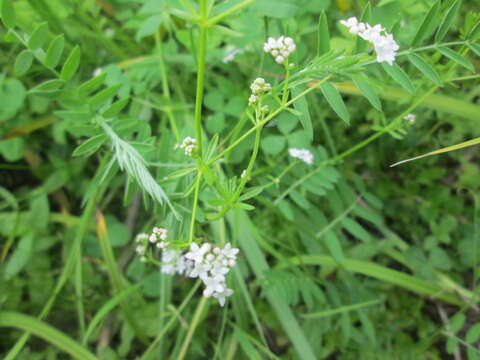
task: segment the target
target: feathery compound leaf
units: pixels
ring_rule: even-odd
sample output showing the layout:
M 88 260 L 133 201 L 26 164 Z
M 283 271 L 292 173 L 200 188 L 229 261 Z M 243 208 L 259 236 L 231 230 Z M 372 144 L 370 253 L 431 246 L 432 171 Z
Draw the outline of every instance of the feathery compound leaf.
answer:
M 438 0 L 430 9 L 424 18 L 416 33 L 411 45 L 413 46 L 417 46 L 420 44 L 432 34 L 435 29 L 437 25 L 439 20 L 438 21 L 439 16 L 438 15 L 440 7 L 440 1 Z
M 467 59 L 463 56 L 456 52 L 446 47 L 438 47 L 439 52 L 446 57 L 460 65 L 473 72 L 475 69 L 472 63 Z
M 21 76 L 25 74 L 30 68 L 32 64 L 33 60 L 33 55 L 31 51 L 29 50 L 24 50 L 16 57 L 14 67 L 14 72 L 16 76 Z
M 357 77 L 353 78 L 352 79 L 354 83 L 360 91 L 371 104 L 371 105 L 377 109 L 377 110 L 382 111 L 382 107 L 381 102 L 379 98 L 371 86 L 366 82 Z
M 337 115 L 348 124 L 350 121 L 350 116 L 347 109 L 345 104 L 340 94 L 336 88 L 332 84 L 328 82 L 324 82 L 320 87 L 323 94 L 329 104 Z
M 80 48 L 77 44 L 69 55 L 65 63 L 62 68 L 60 76 L 61 79 L 67 81 L 71 79 L 75 74 L 79 66 L 80 62 Z
M 415 94 L 415 88 L 412 82 L 407 74 L 396 64 L 390 65 L 386 63 L 381 64 L 383 68 L 391 78 L 404 88 L 407 91 L 412 94 Z
M 318 42 L 317 55 L 320 56 L 330 51 L 330 37 L 328 25 L 327 17 L 324 10 L 323 9 L 320 15 L 318 27 Z
M 3 0 L 1 8 L 1 13 L 2 21 L 7 28 L 11 28 L 15 27 L 16 19 L 15 12 L 12 1 L 8 0 Z
M 65 42 L 63 33 L 62 35 L 57 36 L 50 44 L 47 50 L 45 58 L 44 65 L 49 68 L 54 68 L 57 66 L 63 52 L 64 46 L 64 42 Z
M 38 25 L 33 32 L 28 41 L 28 46 L 31 50 L 35 50 L 41 48 L 45 43 L 47 39 L 48 33 L 48 24 L 45 22 Z
M 140 187 L 155 200 L 162 204 L 166 203 L 169 207 L 177 219 L 182 219 L 173 207 L 168 197 L 160 185 L 155 180 L 147 169 L 146 162 L 139 152 L 131 145 L 127 142 L 121 139 L 103 119 L 98 119 L 101 126 L 109 137 L 112 143 L 112 147 L 114 151 L 114 157 L 111 161 L 115 160 L 118 164 L 121 170 L 126 171 L 128 175 L 134 178 Z
M 453 4 L 450 7 L 445 14 L 439 27 L 435 35 L 435 42 L 441 42 L 448 31 L 452 25 L 457 15 L 460 8 L 461 2 L 461 0 L 455 0 Z
M 429 64 L 419 55 L 415 54 L 410 54 L 409 53 L 408 58 L 413 65 L 421 72 L 433 82 L 437 85 L 439 86 L 442 84 L 442 80 L 436 70 Z

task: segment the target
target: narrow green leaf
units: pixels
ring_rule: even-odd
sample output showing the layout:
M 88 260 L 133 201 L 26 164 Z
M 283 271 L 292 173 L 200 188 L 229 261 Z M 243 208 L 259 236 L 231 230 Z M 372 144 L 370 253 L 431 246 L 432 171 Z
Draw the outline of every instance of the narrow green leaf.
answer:
M 15 11 L 13 6 L 13 2 L 9 0 L 3 0 L 1 9 L 1 13 L 2 21 L 7 28 L 11 28 L 15 27 L 16 20 Z
M 384 62 L 381 64 L 383 68 L 391 78 L 404 88 L 407 91 L 412 94 L 415 94 L 415 88 L 412 82 L 407 74 L 396 64 L 390 65 Z
M 265 278 L 265 273 L 270 269 L 267 263 L 258 242 L 263 240 L 253 224 L 246 214 L 242 211 L 238 209 L 234 211 L 233 218 L 229 219 L 231 225 L 233 229 L 234 236 L 238 242 L 257 280 L 261 283 Z M 266 292 L 267 299 L 289 339 L 290 339 L 299 358 L 303 360 L 312 360 L 317 359 L 304 331 L 297 321 L 294 313 L 283 298 L 270 292 Z
M 317 55 L 320 56 L 330 51 L 330 37 L 327 18 L 326 14 L 324 10 L 322 10 L 322 11 L 319 18 L 318 31 L 318 42 Z
M 323 255 L 304 255 L 291 258 L 285 261 L 280 268 L 290 266 L 294 264 L 332 266 L 330 267 L 340 266 L 349 271 L 372 277 L 385 282 L 390 283 L 421 295 L 425 295 L 442 300 L 448 303 L 457 305 L 462 304 L 464 300 L 461 299 L 453 289 L 449 289 L 437 281 L 426 281 L 414 276 L 376 264 L 372 262 L 345 258 L 340 265 L 331 257 Z M 462 291 L 468 291 L 463 288 Z
M 71 79 L 75 74 L 77 70 L 80 63 L 80 47 L 77 45 L 70 53 L 67 59 L 62 68 L 60 76 L 61 79 L 67 81 Z
M 98 89 L 103 84 L 106 77 L 106 73 L 104 72 L 99 75 L 94 77 L 87 81 L 81 84 L 78 89 L 79 95 L 83 97 L 88 95 L 92 92 Z
M 475 69 L 472 63 L 467 59 L 463 56 L 456 52 L 446 47 L 438 47 L 439 52 L 446 57 L 460 65 L 473 72 Z
M 442 80 L 436 70 L 429 64 L 419 55 L 417 54 L 410 54 L 409 53 L 408 58 L 413 65 L 424 75 L 437 85 L 439 86 L 442 84 Z
M 45 58 L 44 65 L 49 68 L 55 68 L 58 64 L 64 49 L 64 42 L 65 42 L 63 33 L 51 41 L 47 50 Z
M 335 87 L 335 86 L 328 82 L 324 82 L 320 87 L 323 94 L 329 104 L 337 115 L 348 124 L 350 121 L 350 116 L 347 109 L 345 104 L 339 92 Z
M 441 1 L 437 0 L 434 5 L 433 5 L 425 16 L 422 22 L 418 28 L 411 44 L 413 46 L 417 46 L 419 45 L 432 34 L 436 27 L 438 23 L 439 16 L 438 15 L 440 7 L 440 2 Z
M 300 112 L 299 119 L 305 131 L 305 134 L 309 142 L 313 139 L 313 127 L 310 115 L 308 103 L 305 97 L 301 97 L 301 98 L 294 102 L 294 109 Z M 301 92 L 301 87 L 296 87 L 292 89 L 292 96 L 294 97 L 298 96 Z
M 40 94 L 44 93 L 46 94 L 50 93 L 55 92 L 60 89 L 60 87 L 64 84 L 64 80 L 55 79 L 51 79 L 53 80 L 48 80 L 36 86 L 28 91 L 31 94 Z
M 466 45 L 471 49 L 469 50 L 471 50 L 478 56 L 480 57 L 480 46 L 476 44 L 470 43 Z
M 21 238 L 21 239 L 18 243 L 17 247 L 11 256 L 5 268 L 4 272 L 4 276 L 5 280 L 9 280 L 21 271 L 28 262 L 32 254 L 33 248 L 33 240 L 34 238 L 33 233 L 30 233 Z
M 102 115 L 103 117 L 108 118 L 114 117 L 123 110 L 123 108 L 127 105 L 129 101 L 129 97 L 127 97 L 117 101 L 108 107 Z
M 469 40 L 475 40 L 480 33 L 480 18 L 472 28 L 471 28 L 466 37 Z
M 369 23 L 371 20 L 372 15 L 371 6 L 370 2 L 367 2 L 367 3 L 363 10 L 362 14 L 359 21 Z M 357 36 L 356 40 L 354 53 L 358 53 L 363 52 L 367 48 L 368 42 L 365 40 Z
M 45 340 L 71 356 L 72 358 L 80 360 L 99 360 L 93 354 L 66 335 L 55 328 L 41 321 L 26 315 L 14 312 L 8 312 L 0 312 L 0 327 L 16 328 L 33 334 Z
M 117 92 L 122 85 L 122 83 L 118 83 L 116 84 L 111 86 L 101 91 L 95 95 L 88 101 L 89 105 L 93 108 L 96 108 L 103 104 L 113 97 Z
M 455 0 L 453 4 L 450 7 L 445 14 L 439 27 L 435 35 L 435 42 L 440 43 L 443 39 L 452 25 L 457 15 L 461 5 L 461 0 Z
M 375 91 L 373 89 L 366 81 L 364 81 L 357 77 L 353 78 L 352 79 L 354 83 L 360 91 L 371 104 L 371 105 L 377 109 L 377 110 L 382 111 L 382 107 L 381 102 Z
M 404 160 L 398 162 L 394 164 L 390 165 L 390 167 L 393 167 L 404 163 L 423 158 L 448 152 L 457 150 L 476 145 L 480 144 L 480 137 L 474 139 L 454 145 L 439 149 L 425 154 Z
M 48 35 L 48 24 L 45 22 L 40 24 L 34 29 L 28 41 L 28 46 L 31 50 L 35 50 L 41 48 L 45 43 L 47 39 Z
M 95 136 L 85 141 L 80 145 L 76 148 L 72 154 L 72 156 L 89 156 L 96 152 L 102 145 L 107 139 L 107 135 L 101 134 L 96 136 Z
M 16 57 L 14 65 L 14 72 L 16 76 L 21 76 L 25 74 L 30 68 L 33 62 L 33 57 L 34 59 L 32 52 L 29 50 L 24 50 Z
M 84 336 L 82 340 L 82 344 L 85 345 L 87 344 L 88 340 L 92 333 L 105 316 L 107 316 L 114 308 L 131 295 L 141 287 L 143 283 L 137 283 L 136 285 L 130 286 L 119 292 L 112 298 L 107 301 L 95 314 L 89 324 Z
M 334 309 L 326 310 L 314 313 L 302 315 L 305 318 L 311 319 L 315 318 L 315 319 L 327 317 L 339 314 L 346 312 L 362 309 L 369 306 L 380 304 L 384 301 L 380 299 L 376 299 L 355 304 L 342 306 Z

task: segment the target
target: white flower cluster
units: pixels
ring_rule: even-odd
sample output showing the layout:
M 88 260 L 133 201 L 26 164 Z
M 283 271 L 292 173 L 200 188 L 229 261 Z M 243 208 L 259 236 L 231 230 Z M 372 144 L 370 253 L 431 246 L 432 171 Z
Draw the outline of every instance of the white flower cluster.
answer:
M 386 32 L 386 29 L 379 24 L 372 26 L 367 23 L 359 22 L 355 16 L 348 19 L 339 21 L 341 24 L 349 28 L 349 32 L 359 36 L 363 39 L 372 43 L 377 55 L 377 62 L 388 62 L 391 66 L 395 59 L 397 50 L 400 48 L 397 42 L 393 39 L 393 35 Z
M 302 161 L 309 165 L 313 163 L 314 157 L 312 153 L 307 149 L 290 148 L 288 151 L 289 151 L 289 155 Z
M 204 297 L 215 297 L 223 307 L 227 297 L 233 294 L 233 290 L 227 287 L 225 277 L 232 267 L 236 265 L 236 260 L 239 249 L 233 248 L 229 242 L 222 248 L 213 246 L 209 243 L 205 243 L 200 246 L 195 243 L 192 243 L 188 252 L 184 253 L 180 250 L 172 248 L 167 240 L 168 234 L 168 230 L 164 228 L 154 227 L 151 234 L 138 234 L 135 240 L 137 244 L 136 251 L 140 256 L 142 262 L 147 261 L 146 252 L 149 246 L 154 245 L 161 250 L 161 272 L 170 275 L 184 275 L 193 278 L 200 278 L 205 286 L 203 293 Z
M 250 88 L 252 92 L 251 96 L 249 98 L 249 105 L 256 104 L 259 99 L 260 96 L 271 89 L 271 84 L 267 83 L 264 78 L 256 78 L 251 85 Z
M 225 299 L 233 293 L 233 290 L 226 287 L 225 276 L 236 263 L 236 259 L 239 249 L 233 248 L 229 242 L 223 248 L 215 247 L 208 243 L 199 246 L 195 243 L 192 243 L 189 252 L 184 255 L 186 259 L 193 264 L 192 269 L 187 275 L 194 278 L 197 277 L 201 279 L 206 287 L 203 292 L 204 297 L 216 297 L 222 307 L 225 303 Z
M 411 125 L 413 125 L 416 121 L 416 116 L 417 115 L 410 113 L 408 114 L 404 117 L 404 120 L 407 122 Z
M 196 139 L 188 136 L 186 137 L 185 137 L 181 144 L 177 144 L 175 145 L 175 149 L 180 148 L 184 150 L 185 155 L 190 156 L 194 153 L 197 148 L 197 143 Z
M 269 37 L 266 43 L 264 43 L 264 51 L 271 54 L 274 58 L 277 63 L 283 64 L 288 57 L 296 48 L 296 46 L 292 38 L 283 36 L 281 36 L 277 39 Z
M 167 248 L 169 246 L 169 242 L 167 241 L 166 241 L 168 234 L 168 230 L 164 228 L 154 227 L 152 231 L 152 233 L 149 237 L 149 239 L 150 243 L 155 244 L 158 248 L 163 249 Z

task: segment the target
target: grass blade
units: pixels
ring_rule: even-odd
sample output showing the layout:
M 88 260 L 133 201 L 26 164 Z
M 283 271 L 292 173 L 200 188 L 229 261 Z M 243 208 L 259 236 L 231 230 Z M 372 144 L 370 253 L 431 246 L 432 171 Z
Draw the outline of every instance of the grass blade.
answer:
M 23 330 L 33 334 L 41 338 L 67 353 L 74 359 L 83 360 L 97 360 L 97 357 L 85 348 L 69 337 L 55 328 L 41 321 L 26 315 L 14 312 L 0 312 L 0 327 L 11 327 Z

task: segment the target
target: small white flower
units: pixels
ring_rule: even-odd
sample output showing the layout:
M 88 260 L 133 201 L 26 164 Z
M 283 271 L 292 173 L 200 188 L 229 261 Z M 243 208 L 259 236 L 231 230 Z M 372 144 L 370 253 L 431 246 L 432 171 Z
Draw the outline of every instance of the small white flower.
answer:
M 197 142 L 195 138 L 189 137 L 185 137 L 181 144 L 177 144 L 175 145 L 175 149 L 180 148 L 184 150 L 185 155 L 190 156 L 192 156 L 195 151 L 196 151 L 197 147 Z
M 149 236 L 149 235 L 145 233 L 142 233 L 138 234 L 135 238 L 135 242 L 144 242 L 148 240 Z
M 97 77 L 98 76 L 102 73 L 102 69 L 99 67 L 95 69 L 93 73 L 93 77 Z
M 228 297 L 232 295 L 233 294 L 233 290 L 225 287 L 223 291 L 221 292 L 217 292 L 213 293 L 213 297 L 214 297 L 218 300 L 221 307 L 222 307 L 225 305 L 226 297 Z
M 372 26 L 370 24 L 358 22 L 357 18 L 353 17 L 346 20 L 341 20 L 340 23 L 349 28 L 349 32 L 359 36 L 363 39 L 373 44 L 377 57 L 377 62 L 386 62 L 392 65 L 395 59 L 399 46 L 393 38 L 393 35 L 386 32 L 386 29 L 379 24 Z
M 252 105 L 257 103 L 260 97 L 261 96 L 265 93 L 271 90 L 271 84 L 267 83 L 264 78 L 256 78 L 252 83 L 250 87 L 252 93 L 249 98 L 249 105 Z
M 223 277 L 208 277 L 203 280 L 203 281 L 206 286 L 206 287 L 203 292 L 203 295 L 208 298 L 209 297 L 218 292 L 222 293 L 225 290 L 224 279 Z
M 281 64 L 285 63 L 285 62 L 290 55 L 297 48 L 292 38 L 283 36 L 281 36 L 277 39 L 269 37 L 263 48 L 265 52 L 270 53 L 274 58 L 277 63 Z
M 314 157 L 312 153 L 307 149 L 290 148 L 288 151 L 289 151 L 289 155 L 302 161 L 309 165 L 313 163 Z
M 221 251 L 221 254 L 230 259 L 236 259 L 238 252 L 239 254 L 239 249 L 237 248 L 233 248 L 230 243 L 227 243 Z
M 416 115 L 411 113 L 407 114 L 404 118 L 405 121 L 412 125 L 416 122 Z

